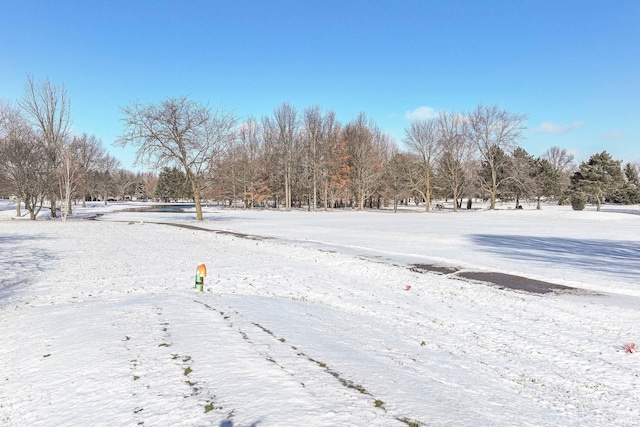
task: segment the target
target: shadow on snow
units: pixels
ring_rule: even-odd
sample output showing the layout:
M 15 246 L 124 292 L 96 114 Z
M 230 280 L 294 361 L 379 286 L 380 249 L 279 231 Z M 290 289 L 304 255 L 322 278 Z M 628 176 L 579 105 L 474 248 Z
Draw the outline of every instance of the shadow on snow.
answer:
M 11 235 L 9 236 L 0 236 L 0 269 L 3 273 L 0 279 L 0 300 L 4 299 L 12 293 L 14 289 L 20 286 L 26 286 L 34 273 L 41 273 L 53 259 L 54 254 L 39 247 L 42 237 L 27 236 L 21 235 Z
M 577 239 L 549 237 L 539 237 L 512 235 L 490 235 L 476 234 L 469 236 L 472 242 L 492 252 L 508 259 L 536 261 L 581 268 L 587 270 L 607 273 L 630 278 L 640 278 L 640 243 L 629 241 Z

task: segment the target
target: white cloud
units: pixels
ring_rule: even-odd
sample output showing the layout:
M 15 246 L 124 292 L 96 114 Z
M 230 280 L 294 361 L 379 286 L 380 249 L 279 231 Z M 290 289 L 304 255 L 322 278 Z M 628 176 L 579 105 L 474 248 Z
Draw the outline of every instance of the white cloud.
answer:
M 625 135 L 620 131 L 616 130 L 615 130 L 601 135 L 600 136 L 601 138 L 606 139 L 620 138 L 621 137 Z
M 422 106 L 417 108 L 412 111 L 407 111 L 405 114 L 405 118 L 409 120 L 423 120 L 433 118 L 437 116 L 437 112 L 431 107 L 427 106 Z
M 536 131 L 542 133 L 558 134 L 571 132 L 581 127 L 585 122 L 575 122 L 571 124 L 567 125 L 558 124 L 550 122 L 543 122 L 541 125 L 534 129 Z

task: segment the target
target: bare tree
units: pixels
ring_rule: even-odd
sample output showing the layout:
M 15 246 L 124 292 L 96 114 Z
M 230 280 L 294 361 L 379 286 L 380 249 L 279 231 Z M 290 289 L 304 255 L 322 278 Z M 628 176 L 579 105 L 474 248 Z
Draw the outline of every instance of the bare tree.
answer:
M 310 182 L 309 186 L 310 200 L 310 208 L 315 211 L 318 206 L 319 187 L 322 183 L 326 183 L 328 168 L 333 153 L 332 148 L 335 144 L 339 131 L 339 124 L 336 119 L 334 111 L 329 111 L 323 112 L 319 107 L 315 106 L 306 109 L 304 112 L 304 144 L 308 168 L 310 172 Z M 324 208 L 327 209 L 327 196 L 328 188 L 324 184 Z
M 49 167 L 46 154 L 46 143 L 28 127 L 23 128 L 15 129 L 0 141 L 0 173 L 7 176 L 12 183 L 12 187 L 18 197 L 18 204 L 21 199 L 30 215 L 30 219 L 35 220 L 42 207 L 45 196 L 49 188 Z
M 78 192 L 82 200 L 82 207 L 86 207 L 86 197 L 88 193 L 89 179 L 91 171 L 95 169 L 106 155 L 101 140 L 92 135 L 83 134 L 74 137 L 71 144 L 71 148 L 75 153 L 75 157 L 79 167 Z
M 413 191 L 414 187 L 408 177 L 412 175 L 409 170 L 416 164 L 416 158 L 414 154 L 401 152 L 397 149 L 397 146 L 392 146 L 391 148 L 389 161 L 386 163 L 383 181 L 383 189 L 385 196 L 392 200 L 394 212 L 397 212 L 399 201 L 408 199 Z
M 201 194 L 206 184 L 206 177 L 210 171 L 216 158 L 235 136 L 234 130 L 237 120 L 234 114 L 221 108 L 213 111 L 209 108 L 183 96 L 178 98 L 170 98 L 158 104 L 142 104 L 135 102 L 121 109 L 125 128 L 117 142 L 121 146 L 132 144 L 138 148 L 135 162 L 150 165 L 158 169 L 163 166 L 172 165 L 181 167 L 192 187 L 197 219 L 202 220 Z
M 323 120 L 321 111 L 319 107 L 316 106 L 305 109 L 304 113 L 304 137 L 306 156 L 308 160 L 308 167 L 310 171 L 310 191 L 311 195 L 309 203 L 311 210 L 315 211 L 317 207 L 318 184 L 321 167 L 321 161 L 322 145 L 325 139 L 323 133 Z
M 109 200 L 110 196 L 114 195 L 117 191 L 115 180 L 115 175 L 120 166 L 119 160 L 110 155 L 107 154 L 102 157 L 93 174 L 94 178 L 95 188 L 100 198 L 101 196 L 106 206 Z
M 265 190 L 267 188 L 261 168 L 260 159 L 263 153 L 263 140 L 261 137 L 262 130 L 259 122 L 251 116 L 243 125 L 239 133 L 241 170 L 241 181 L 245 208 L 253 208 L 256 204 L 264 201 L 268 194 Z
M 332 205 L 331 201 L 340 190 L 346 180 L 346 161 L 347 155 L 344 143 L 340 140 L 341 128 L 341 124 L 336 118 L 335 112 L 330 110 L 321 114 L 320 121 L 321 127 L 320 136 L 318 143 L 315 147 L 314 157 L 314 178 L 316 182 L 314 193 L 322 194 L 322 205 L 325 212 Z M 318 200 L 314 198 L 314 207 Z
M 541 158 L 547 160 L 550 164 L 553 172 L 557 181 L 554 182 L 554 186 L 557 190 L 557 194 L 553 194 L 556 198 L 560 197 L 562 192 L 566 190 L 570 185 L 571 174 L 577 169 L 577 167 L 574 161 L 574 156 L 568 150 L 555 146 L 550 148 L 544 153 L 542 154 Z
M 76 192 L 81 178 L 81 167 L 77 157 L 77 153 L 72 145 L 65 145 L 62 151 L 59 181 L 60 188 L 60 192 L 63 202 L 61 206 L 61 215 L 64 221 L 67 217 L 67 216 L 72 214 L 72 198 Z
M 260 124 L 252 117 L 250 117 L 238 127 L 237 138 L 228 146 L 216 165 L 216 177 L 220 185 L 217 191 L 219 195 L 230 200 L 234 209 L 237 208 L 237 200 L 241 198 L 245 209 L 254 207 L 258 201 L 263 201 L 266 195 L 260 181 L 260 159 L 262 144 Z
M 297 111 L 293 106 L 287 103 L 283 103 L 282 105 L 274 110 L 274 123 L 276 127 L 276 139 L 280 153 L 282 163 L 283 180 L 285 204 L 285 210 L 290 211 L 292 207 L 292 190 L 294 170 L 299 138 Z
M 138 178 L 136 174 L 128 170 L 124 169 L 117 169 L 114 174 L 114 181 L 115 193 L 120 200 L 123 201 L 127 199 L 127 195 L 132 195 L 135 191 L 135 186 L 138 182 Z
M 71 125 L 70 104 L 64 85 L 58 87 L 47 78 L 37 84 L 31 76 L 27 76 L 23 97 L 18 103 L 24 112 L 26 116 L 39 131 L 46 148 L 45 158 L 48 164 L 49 184 L 48 196 L 51 202 L 51 216 L 56 218 L 56 202 L 57 196 L 56 192 L 59 188 L 59 178 L 62 150 L 64 144 L 69 135 Z
M 461 205 L 461 200 L 469 179 L 467 171 L 471 153 L 471 145 L 466 137 L 467 133 L 466 128 L 467 124 L 467 120 L 465 116 L 458 114 L 445 112 L 441 112 L 437 118 L 438 137 L 441 154 L 437 164 L 437 174 L 445 193 L 452 197 L 454 201 L 454 205 L 453 209 L 455 213 Z
M 0 100 L 0 149 L 4 152 L 9 141 L 9 136 L 22 134 L 23 131 L 28 130 L 28 124 L 21 115 L 19 110 L 15 108 L 10 101 Z M 17 197 L 16 204 L 16 216 L 21 217 L 21 201 L 20 196 L 17 192 L 14 179 L 9 173 L 8 169 L 6 164 L 0 164 L 0 177 L 2 186 L 0 189 L 8 195 L 13 195 Z
M 421 182 L 415 182 L 414 189 L 425 201 L 425 211 L 429 213 L 433 187 L 432 176 L 435 163 L 441 151 L 438 135 L 438 124 L 436 120 L 431 119 L 413 121 L 409 128 L 405 128 L 405 136 L 404 141 L 410 152 L 417 156 L 420 173 L 422 177 Z
M 351 184 L 352 169 L 350 159 L 350 154 L 348 150 L 347 141 L 341 137 L 342 133 L 342 127 L 333 114 L 327 116 L 326 129 L 327 141 L 322 153 L 322 162 L 323 166 L 321 170 L 322 201 L 325 212 L 329 208 L 333 208 L 336 204 L 338 199 L 346 198 Z
M 375 123 L 369 120 L 364 113 L 360 113 L 358 117 L 346 125 L 343 130 L 343 137 L 346 143 L 346 148 L 349 155 L 350 173 L 357 210 L 363 210 L 366 199 L 373 195 L 378 188 L 379 181 L 384 170 L 384 165 L 382 159 L 384 152 L 389 142 L 388 136 L 379 130 Z
M 521 138 L 521 133 L 525 128 L 523 123 L 527 115 L 518 114 L 499 109 L 498 105 L 490 106 L 478 105 L 475 111 L 468 115 L 468 138 L 473 143 L 478 154 L 490 171 L 489 179 L 482 182 L 483 189 L 488 192 L 490 197 L 490 209 L 495 209 L 498 190 L 498 170 L 505 165 L 499 164 L 500 158 L 497 153 L 504 152 L 509 154 Z

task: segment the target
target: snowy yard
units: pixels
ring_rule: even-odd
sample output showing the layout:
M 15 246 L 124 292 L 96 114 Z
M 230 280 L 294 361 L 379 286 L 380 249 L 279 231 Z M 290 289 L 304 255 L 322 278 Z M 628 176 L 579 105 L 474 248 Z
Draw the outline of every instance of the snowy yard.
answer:
M 479 426 L 638 425 L 640 414 L 640 354 L 624 352 L 624 343 L 640 343 L 640 216 L 637 206 L 575 212 L 569 207 L 547 206 L 542 209 L 417 213 L 335 211 L 314 213 L 207 208 L 204 222 L 196 222 L 194 213 L 118 212 L 132 204 L 93 205 L 79 211 L 78 219 L 29 221 L 12 219 L 16 209 L 3 200 L 0 211 L 0 424 L 12 426 L 113 425 L 256 426 L 389 426 L 470 425 Z M 472 271 L 505 273 L 576 288 L 572 292 L 528 293 L 463 279 L 459 273 Z M 203 292 L 194 290 L 195 270 L 201 261 L 208 267 Z M 412 268 L 417 264 L 453 268 L 448 275 Z M 100 212 L 98 220 L 85 219 Z

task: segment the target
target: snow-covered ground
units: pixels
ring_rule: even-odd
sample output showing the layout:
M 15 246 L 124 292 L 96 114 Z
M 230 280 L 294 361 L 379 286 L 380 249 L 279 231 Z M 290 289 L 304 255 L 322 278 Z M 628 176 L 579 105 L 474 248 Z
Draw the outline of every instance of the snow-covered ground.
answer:
M 66 221 L 47 219 L 44 210 L 39 221 L 13 219 L 15 206 L 0 200 L 0 424 L 12 426 L 106 425 L 262 426 L 575 425 L 638 425 L 640 421 L 640 354 L 624 352 L 622 345 L 640 341 L 640 218 L 638 207 L 610 207 L 574 212 L 570 207 L 546 206 L 542 209 L 449 212 L 319 212 L 247 211 L 207 207 L 204 222 L 196 222 L 194 213 L 118 212 L 135 204 L 92 204 Z M 463 280 L 455 273 L 443 275 L 410 269 L 414 263 L 447 266 L 460 270 L 507 273 L 581 289 L 570 293 L 531 294 Z M 194 278 L 198 263 L 208 266 L 203 292 L 195 291 Z

